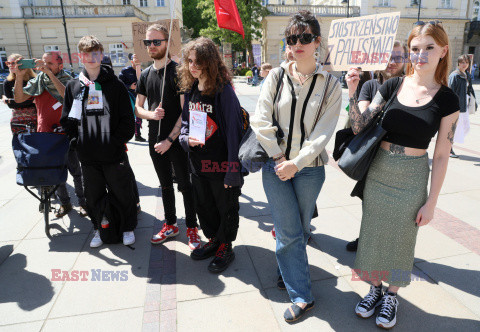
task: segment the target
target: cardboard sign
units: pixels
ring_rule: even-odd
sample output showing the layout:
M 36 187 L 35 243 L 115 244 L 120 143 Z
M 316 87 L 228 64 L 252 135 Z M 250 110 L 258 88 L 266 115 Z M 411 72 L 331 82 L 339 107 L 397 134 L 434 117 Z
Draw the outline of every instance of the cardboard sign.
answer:
M 154 22 L 132 22 L 132 33 L 133 37 L 134 51 L 138 59 L 142 62 L 152 61 L 152 60 L 147 51 L 147 47 L 143 44 L 143 40 L 146 39 L 146 32 L 148 27 L 153 24 L 158 23 L 164 25 L 169 31 L 170 27 L 170 18 L 165 20 L 161 20 Z M 181 38 L 179 20 L 174 18 L 173 22 L 170 43 L 170 47 L 169 52 L 172 57 L 181 55 Z
M 351 67 L 361 67 L 363 71 L 380 70 L 384 70 L 387 66 L 390 58 L 399 24 L 400 16 L 400 12 L 364 16 L 345 19 L 341 19 L 332 21 L 328 37 L 328 50 L 325 65 L 325 70 L 342 71 L 346 71 Z

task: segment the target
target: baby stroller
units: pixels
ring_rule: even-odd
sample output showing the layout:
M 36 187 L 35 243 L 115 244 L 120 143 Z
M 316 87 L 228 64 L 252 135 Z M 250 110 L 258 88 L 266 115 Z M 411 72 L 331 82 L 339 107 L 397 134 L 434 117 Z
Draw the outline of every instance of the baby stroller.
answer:
M 16 181 L 18 185 L 24 186 L 27 191 L 40 201 L 40 211 L 44 213 L 45 229 L 47 237 L 51 240 L 49 220 L 49 213 L 52 209 L 51 204 L 51 198 L 54 193 L 60 184 L 66 182 L 68 174 L 67 163 L 67 155 L 69 148 L 69 142 L 68 138 L 65 134 L 53 133 L 46 133 L 28 132 L 14 135 L 12 141 L 12 146 L 17 165 L 17 170 Z M 40 197 L 28 187 L 40 187 Z

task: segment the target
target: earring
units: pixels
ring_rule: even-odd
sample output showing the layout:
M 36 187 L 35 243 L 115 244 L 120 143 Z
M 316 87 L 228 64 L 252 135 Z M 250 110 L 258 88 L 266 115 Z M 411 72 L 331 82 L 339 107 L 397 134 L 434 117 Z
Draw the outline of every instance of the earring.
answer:
M 314 59 L 315 57 L 316 62 L 318 62 L 320 58 L 320 54 L 317 50 L 314 54 Z

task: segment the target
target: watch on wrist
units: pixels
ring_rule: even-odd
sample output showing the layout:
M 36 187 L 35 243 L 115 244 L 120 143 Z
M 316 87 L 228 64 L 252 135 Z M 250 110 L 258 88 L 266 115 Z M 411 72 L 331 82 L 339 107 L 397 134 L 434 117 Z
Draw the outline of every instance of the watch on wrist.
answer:
M 168 136 L 168 137 L 165 139 L 171 143 L 173 143 L 173 139 L 172 138 Z

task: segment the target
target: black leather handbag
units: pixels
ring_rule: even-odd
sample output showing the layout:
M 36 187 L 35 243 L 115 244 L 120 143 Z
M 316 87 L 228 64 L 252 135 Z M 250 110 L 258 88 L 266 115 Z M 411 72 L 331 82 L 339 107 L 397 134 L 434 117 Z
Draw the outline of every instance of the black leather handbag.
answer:
M 366 174 L 384 136 L 388 133 L 382 128 L 382 122 L 401 85 L 403 79 L 398 77 L 396 87 L 393 93 L 379 114 L 371 120 L 363 130 L 352 138 L 341 155 L 338 161 L 339 168 L 349 177 L 357 181 L 361 180 Z
M 269 160 L 269 157 L 259 142 L 252 128 L 249 126 L 240 143 L 239 152 L 239 159 L 243 167 L 251 173 L 254 173 L 260 170 L 265 163 Z M 280 145 L 284 137 L 284 133 L 275 117 L 274 110 L 272 113 L 272 125 L 277 127 L 276 135 L 278 144 Z M 280 67 L 276 91 L 273 102 L 273 106 L 275 104 L 278 94 L 280 86 L 282 82 L 284 74 L 284 69 Z

